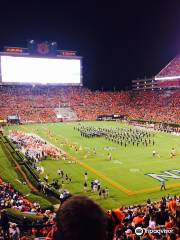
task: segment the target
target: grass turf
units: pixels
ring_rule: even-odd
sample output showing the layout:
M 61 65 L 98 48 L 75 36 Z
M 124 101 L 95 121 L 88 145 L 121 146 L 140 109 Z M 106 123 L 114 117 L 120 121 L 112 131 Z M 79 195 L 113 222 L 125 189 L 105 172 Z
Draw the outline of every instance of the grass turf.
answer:
M 36 195 L 32 193 L 28 186 L 23 184 L 23 179 L 19 172 L 15 169 L 15 165 L 14 167 L 11 162 L 7 157 L 4 152 L 1 146 L 0 147 L 0 178 L 4 179 L 3 180 L 3 181 L 11 183 L 17 191 L 18 190 L 24 197 L 24 195 L 32 202 L 37 202 L 42 206 L 40 207 L 45 208 L 47 209 L 50 205 L 52 208 L 52 204 L 48 201 L 40 196 Z
M 63 169 L 65 173 L 72 177 L 72 184 L 65 183 L 64 188 L 75 194 L 86 194 L 94 199 L 102 206 L 107 209 L 127 205 L 137 204 L 145 202 L 149 198 L 154 199 L 159 199 L 166 194 L 179 194 L 179 186 L 175 186 L 175 184 L 180 184 L 180 179 L 174 179 L 170 178 L 167 183 L 168 191 L 160 191 L 160 183 L 156 180 L 144 174 L 150 173 L 159 173 L 163 171 L 177 169 L 179 170 L 180 162 L 180 137 L 162 133 L 156 133 L 155 138 L 155 146 L 142 146 L 136 147 L 131 145 L 126 147 L 122 147 L 118 144 L 109 141 L 104 138 L 84 138 L 80 136 L 80 133 L 74 130 L 74 126 L 79 123 L 51 123 L 47 124 L 39 124 L 15 126 L 9 128 L 17 128 L 23 131 L 35 133 L 50 142 L 64 150 L 71 156 L 74 156 L 81 164 L 69 164 L 65 161 L 48 160 L 41 162 L 45 169 L 45 174 L 48 173 L 50 181 L 57 176 L 57 169 L 59 168 Z M 90 183 L 92 179 L 100 179 L 103 187 L 107 186 L 109 189 L 110 195 L 108 199 L 100 199 L 97 193 L 90 192 L 86 193 L 83 192 L 84 174 L 86 167 L 88 168 L 88 186 L 90 189 Z M 127 125 L 116 122 L 85 122 L 81 124 L 105 127 L 128 127 Z M 112 154 L 112 161 L 109 161 L 107 157 L 108 151 L 103 148 L 108 146 L 113 147 Z M 176 158 L 171 159 L 170 156 L 171 147 L 175 147 L 177 154 Z M 82 151 L 75 151 L 71 144 L 76 144 L 82 147 Z M 152 152 L 154 149 L 159 153 L 160 157 L 154 158 L 152 156 Z M 123 187 L 132 193 L 129 195 L 121 190 L 118 186 Z M 94 156 L 93 149 L 95 147 L 98 153 Z M 87 157 L 87 148 L 90 148 L 90 155 Z M 145 189 L 149 189 L 147 193 Z

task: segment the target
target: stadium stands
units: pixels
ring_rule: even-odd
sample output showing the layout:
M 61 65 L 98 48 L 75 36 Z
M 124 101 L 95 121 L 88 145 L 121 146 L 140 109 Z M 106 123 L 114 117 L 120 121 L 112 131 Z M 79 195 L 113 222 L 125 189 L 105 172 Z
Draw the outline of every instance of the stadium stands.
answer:
M 167 92 L 163 91 L 143 91 L 133 92 L 129 91 L 111 92 L 91 91 L 85 88 L 77 87 L 46 87 L 38 86 L 34 87 L 30 86 L 0 86 L 0 120 L 6 119 L 10 115 L 18 115 L 22 123 L 33 122 L 56 122 L 60 120 L 57 117 L 57 110 L 61 108 L 67 110 L 66 116 L 70 111 L 73 121 L 74 113 L 76 113 L 78 119 L 83 120 L 96 120 L 98 115 L 109 114 L 119 114 L 126 115 L 133 120 L 141 120 L 162 122 L 169 123 L 180 123 L 180 91 Z M 107 215 L 115 227 L 114 236 L 114 240 L 135 239 L 135 227 L 141 227 L 147 230 L 156 230 L 156 233 L 144 231 L 144 239 L 180 239 L 180 197 L 168 197 L 163 198 L 160 202 L 153 202 L 149 200 L 143 205 L 125 207 L 118 209 L 113 209 L 107 212 Z M 55 218 L 55 213 L 42 211 L 39 205 L 33 204 L 19 193 L 9 184 L 0 179 L 0 200 L 1 220 L 4 216 L 4 209 L 11 207 L 19 210 L 25 212 L 42 215 L 44 220 L 42 221 L 38 230 L 31 225 L 29 234 L 40 239 L 53 239 L 52 233 L 56 227 Z M 19 234 L 24 237 L 24 230 L 22 226 Z M 9 228 L 12 233 L 16 230 L 14 225 Z M 166 233 L 159 232 L 162 228 L 170 231 Z
M 159 78 L 165 77 L 169 77 L 180 76 L 180 54 L 176 56 L 166 67 L 162 69 L 156 77 Z
M 180 55 L 177 55 L 173 60 L 169 62 L 167 66 L 166 66 L 159 72 L 155 78 L 156 79 L 159 86 L 159 87 L 164 88 L 179 88 L 180 86 Z
M 180 197 L 172 197 L 168 196 L 163 198 L 158 202 L 154 202 L 148 199 L 146 204 L 135 206 L 124 207 L 107 211 L 107 218 L 109 225 L 107 228 L 109 238 L 105 238 L 104 240 L 112 240 L 141 239 L 136 237 L 136 228 L 139 227 L 144 229 L 141 240 L 142 239 L 180 239 Z M 1 192 L 0 198 L 1 202 L 1 224 L 5 223 L 4 217 L 5 213 L 4 210 L 11 206 L 15 208 L 18 208 L 22 211 L 31 212 L 43 216 L 43 220 L 39 223 L 39 227 L 30 225 L 26 226 L 24 220 L 18 224 L 20 228 L 20 236 L 26 236 L 26 239 L 44 239 L 53 240 L 53 232 L 55 232 L 56 226 L 55 216 L 56 214 L 48 210 L 44 212 L 40 209 L 39 205 L 33 204 L 28 201 L 17 193 L 10 184 L 4 182 L 1 178 L 0 184 Z M 63 212 L 62 214 L 66 225 L 68 220 L 69 216 L 73 217 L 74 215 L 70 215 Z M 92 211 L 86 210 L 84 208 L 84 213 L 88 214 L 87 219 L 87 225 Z M 71 226 L 76 223 L 77 219 L 69 219 Z M 59 222 L 61 218 L 57 217 L 58 225 L 63 226 L 63 223 Z M 5 235 L 8 231 L 8 229 L 2 229 Z M 78 217 L 78 208 L 76 208 L 76 214 Z M 58 215 L 61 214 L 61 209 L 60 207 Z M 13 227 L 10 224 L 9 231 Z M 77 239 L 84 239 L 84 235 L 82 238 Z M 70 229 L 73 231 L 74 227 Z M 83 215 L 85 219 L 87 217 Z M 89 230 L 93 232 L 93 229 Z M 83 208 L 87 206 L 83 206 Z M 7 220 L 9 220 L 7 216 Z M 72 231 L 71 235 L 73 235 Z
M 10 183 L 8 183 L 4 182 L 0 177 L 0 202 L 1 210 L 7 208 L 14 208 L 19 210 L 23 212 L 31 212 L 35 213 L 39 212 L 40 208 L 39 204 L 33 203 L 35 204 L 33 204 L 25 198 L 18 193 L 13 187 Z
M 34 87 L 22 86 L 0 86 L 0 119 L 7 119 L 7 116 L 15 114 L 19 116 L 22 123 L 35 122 L 56 122 L 61 121 L 57 117 L 57 109 L 61 107 L 69 109 L 76 114 L 78 119 L 83 120 L 96 120 L 98 115 L 109 114 L 118 114 L 127 115 L 131 119 L 139 119 L 149 121 L 165 122 L 170 123 L 180 123 L 180 91 L 178 90 L 167 96 L 164 91 L 145 91 L 133 92 L 129 91 L 113 92 L 90 91 L 89 89 L 78 87 L 42 87 L 38 86 Z M 75 117 L 73 116 L 71 120 Z
M 180 91 L 177 91 L 170 95 L 171 96 L 166 96 L 166 95 L 159 92 L 151 91 L 141 91 L 143 92 L 138 92 L 134 93 L 133 99 L 130 104 L 131 105 L 127 107 L 127 112 L 126 112 L 130 117 L 132 119 L 139 119 L 155 121 L 159 122 L 174 123 L 180 123 Z
M 113 210 L 109 213 L 113 218 L 114 222 L 116 222 L 115 239 L 137 239 L 134 233 L 139 233 L 134 230 L 138 227 L 145 229 L 141 235 L 142 239 L 179 239 L 180 235 L 179 234 L 180 218 L 179 220 L 180 206 L 180 199 L 176 197 L 165 197 L 159 202 L 153 202 L 148 198 L 146 205 L 141 205 Z M 161 232 L 160 231 L 165 228 L 168 234 Z M 148 232 L 148 230 L 154 230 L 153 234 L 152 232 Z M 159 231 L 159 234 L 156 230 L 160 230 Z
M 27 200 L 26 196 L 22 196 L 20 193 L 15 190 L 11 184 L 4 181 L 0 178 L 0 216 L 1 220 L 0 229 L 0 239 L 20 239 L 19 237 L 24 235 L 25 231 L 28 236 L 34 235 L 41 236 L 46 236 L 48 231 L 52 230 L 51 229 L 52 224 L 54 224 L 55 214 L 55 213 L 48 210 L 45 211 L 41 209 L 39 204 L 35 202 L 33 203 L 28 200 Z M 5 210 L 10 208 L 12 208 L 24 213 L 36 216 L 39 216 L 39 222 L 34 222 L 33 227 L 32 224 L 28 220 L 24 218 L 24 219 L 18 221 L 18 228 L 17 225 L 17 219 L 12 219 L 12 218 Z M 14 233 L 15 229 L 18 233 L 17 236 L 13 238 Z M 40 224 L 39 228 L 37 228 L 38 224 Z

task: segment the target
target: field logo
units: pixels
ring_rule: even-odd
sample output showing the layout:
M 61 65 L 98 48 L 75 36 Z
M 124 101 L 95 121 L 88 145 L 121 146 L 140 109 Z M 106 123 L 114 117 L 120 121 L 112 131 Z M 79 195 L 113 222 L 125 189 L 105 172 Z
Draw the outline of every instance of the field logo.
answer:
M 166 181 L 168 181 L 169 178 L 176 179 L 180 179 L 180 170 L 167 170 L 169 171 L 165 171 L 162 173 L 158 174 L 154 173 L 150 173 L 146 174 L 145 175 L 149 176 L 155 179 L 156 179 L 156 180 L 161 182 L 165 180 Z

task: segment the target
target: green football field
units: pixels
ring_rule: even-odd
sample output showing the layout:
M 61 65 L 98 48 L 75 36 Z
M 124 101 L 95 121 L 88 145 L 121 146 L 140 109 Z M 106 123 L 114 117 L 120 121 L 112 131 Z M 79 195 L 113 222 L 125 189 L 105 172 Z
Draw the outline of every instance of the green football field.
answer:
M 52 178 L 57 178 L 57 172 L 58 168 L 63 169 L 65 173 L 72 177 L 72 183 L 65 183 L 64 188 L 74 194 L 86 194 L 96 200 L 102 206 L 107 209 L 118 207 L 124 205 L 131 205 L 145 202 L 149 198 L 158 200 L 163 196 L 168 194 L 173 195 L 179 195 L 180 191 L 180 136 L 174 136 L 164 133 L 155 133 L 155 145 L 143 146 L 144 145 L 136 146 L 130 145 L 125 147 L 107 140 L 103 137 L 99 138 L 87 138 L 81 137 L 79 132 L 73 129 L 79 123 L 51 123 L 47 124 L 39 124 L 15 126 L 9 127 L 24 131 L 34 133 L 51 143 L 64 150 L 69 156 L 74 157 L 77 161 L 76 165 L 63 160 L 43 160 L 41 163 L 45 170 L 43 177 L 47 173 L 51 182 Z M 106 199 L 100 199 L 97 193 L 90 192 L 90 181 L 96 179 L 100 179 L 102 187 L 109 187 L 109 197 Z M 113 128 L 120 127 L 127 128 L 130 126 L 117 122 L 83 122 L 82 124 L 91 126 Z M 161 185 L 159 181 L 147 175 L 148 173 L 161 174 L 167 179 L 166 184 L 167 190 L 160 191 Z M 88 183 L 89 191 L 84 193 L 84 172 L 88 171 Z M 170 153 L 173 146 L 176 151 L 176 158 L 170 158 Z M 108 158 L 109 150 L 106 150 L 107 147 L 111 147 L 112 158 L 111 162 Z M 152 153 L 154 149 L 159 153 L 159 157 L 153 157 Z M 76 151 L 73 146 L 75 143 L 81 150 Z M 96 148 L 96 156 L 93 152 L 93 148 Z M 90 154 L 87 156 L 87 149 L 90 149 Z M 165 174 L 164 171 L 170 171 Z M 167 174 L 171 177 L 167 178 Z

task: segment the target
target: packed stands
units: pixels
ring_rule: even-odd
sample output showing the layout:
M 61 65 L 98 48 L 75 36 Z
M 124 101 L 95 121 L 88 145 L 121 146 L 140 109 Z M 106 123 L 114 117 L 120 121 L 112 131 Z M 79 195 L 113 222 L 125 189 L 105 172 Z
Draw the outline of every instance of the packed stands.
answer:
M 7 119 L 7 116 L 15 114 L 19 116 L 22 123 L 37 122 L 55 122 L 59 121 L 56 114 L 57 108 L 62 107 L 70 107 L 76 114 L 79 120 L 96 120 L 98 115 L 109 114 L 118 114 L 127 115 L 131 119 L 138 119 L 172 123 L 180 123 L 180 91 L 178 90 L 167 96 L 164 91 L 143 91 L 133 92 L 129 91 L 113 92 L 92 91 L 88 89 L 80 87 L 42 87 L 38 86 L 34 87 L 22 86 L 0 86 L 0 119 Z
M 51 210 L 46 210 L 46 211 L 41 209 L 39 204 L 35 202 L 33 203 L 29 201 L 26 197 L 26 196 L 21 195 L 18 191 L 16 191 L 10 183 L 3 181 L 0 177 L 0 220 L 1 218 L 0 227 L 0 239 L 20 239 L 19 237 L 24 235 L 25 231 L 30 237 L 31 235 L 38 236 L 46 236 L 47 234 L 51 229 L 52 224 L 54 224 L 55 214 L 56 213 L 49 211 Z M 12 208 L 24 213 L 36 216 L 39 216 L 39 221 L 38 218 L 36 223 L 35 221 L 33 227 L 31 222 L 30 224 L 27 219 L 24 217 L 24 219 L 18 223 L 18 227 L 16 219 L 13 223 L 11 218 L 6 211 L 6 210 L 10 208 Z M 14 236 L 16 232 L 17 238 L 13 237 Z M 37 227 L 40 223 L 40 226 L 37 230 Z
M 155 202 L 148 199 L 146 204 L 134 206 L 125 207 L 121 207 L 116 209 L 108 210 L 106 214 L 107 216 L 107 222 L 109 223 L 107 231 L 109 231 L 109 236 L 108 240 L 115 240 L 138 239 L 180 239 L 180 197 L 175 197 L 168 196 L 162 198 L 160 202 Z M 56 220 L 58 221 L 59 218 L 56 219 L 56 214 L 48 210 L 44 212 L 40 209 L 39 205 L 32 204 L 17 193 L 9 183 L 4 183 L 1 178 L 0 187 L 2 192 L 0 196 L 1 204 L 0 213 L 1 217 L 2 233 L 8 234 L 12 227 L 12 224 L 8 224 L 6 229 L 4 224 L 10 221 L 7 215 L 5 219 L 5 215 L 7 214 L 3 211 L 9 207 L 21 207 L 20 211 L 33 212 L 33 214 L 38 214 L 43 216 L 42 220 L 39 224 L 38 230 L 35 226 L 27 226 L 24 221 L 18 224 L 20 229 L 19 236 L 23 236 L 26 235 L 26 239 L 32 239 L 32 237 L 44 237 L 39 239 L 44 239 L 53 240 L 53 232 L 55 232 L 56 226 Z M 140 236 L 144 238 L 137 238 L 135 231 L 136 227 L 140 227 L 144 229 L 143 234 Z M 87 209 L 88 217 L 90 216 L 91 212 Z M 58 224 L 63 225 L 63 223 L 58 222 Z M 61 208 L 58 210 L 61 211 Z M 69 214 L 66 215 L 69 217 Z
M 39 212 L 40 208 L 39 204 L 35 203 L 34 204 L 30 202 L 14 189 L 12 185 L 9 183 L 4 182 L 1 178 L 0 180 L 0 208 L 1 210 L 7 208 L 14 208 L 19 210 L 23 212 L 31 212 L 35 213 Z
M 180 55 L 177 55 L 172 61 L 159 72 L 155 78 L 155 79 L 159 81 L 159 87 L 166 88 L 175 88 L 180 87 Z
M 166 67 L 162 69 L 156 77 L 159 78 L 165 77 L 169 77 L 180 76 L 180 54 L 176 56 Z
M 173 88 L 174 87 L 175 88 L 180 87 L 180 79 L 175 79 L 177 80 L 165 80 L 159 81 L 158 87 L 159 86 L 161 88 Z
M 180 235 L 180 228 L 179 230 L 180 222 L 180 198 L 176 197 L 163 197 L 160 202 L 152 202 L 149 198 L 146 204 L 142 205 L 134 206 L 126 208 L 115 209 L 109 212 L 110 215 L 115 223 L 116 227 L 115 232 L 115 239 L 137 239 L 135 235 L 135 228 L 141 227 L 145 230 L 142 235 L 145 237 L 140 239 L 179 239 Z M 169 230 L 169 234 L 158 233 L 158 231 L 155 233 L 148 233 L 147 230 L 159 230 L 164 229 Z
M 132 101 L 131 101 L 129 106 L 127 106 L 127 112 L 126 112 L 130 117 L 132 119 L 141 119 L 149 121 L 149 120 L 153 121 L 171 123 L 180 123 L 180 91 L 173 92 L 170 96 L 166 96 L 165 94 L 159 92 L 153 91 L 144 91 L 140 92 L 136 92 L 132 98 Z

